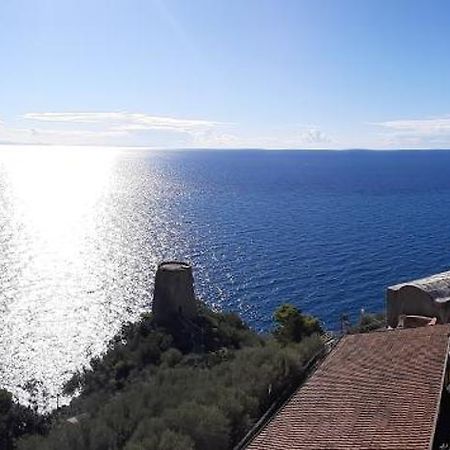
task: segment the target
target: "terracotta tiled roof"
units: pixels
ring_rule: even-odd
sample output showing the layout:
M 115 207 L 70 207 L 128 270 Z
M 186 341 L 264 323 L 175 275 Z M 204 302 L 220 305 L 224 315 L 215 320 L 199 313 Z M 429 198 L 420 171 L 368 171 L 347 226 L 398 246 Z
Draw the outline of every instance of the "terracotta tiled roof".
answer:
M 410 450 L 431 448 L 438 411 L 447 358 L 450 327 L 446 324 L 427 327 L 352 335 L 344 337 L 311 377 L 288 401 L 260 431 L 249 444 L 248 449 L 266 450 L 301 449 L 309 450 L 320 449 L 334 450 L 345 449 Z

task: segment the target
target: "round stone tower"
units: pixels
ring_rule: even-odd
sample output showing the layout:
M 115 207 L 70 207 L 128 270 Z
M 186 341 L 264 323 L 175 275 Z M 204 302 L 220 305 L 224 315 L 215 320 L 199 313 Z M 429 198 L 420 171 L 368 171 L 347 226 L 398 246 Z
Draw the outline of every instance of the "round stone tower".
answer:
M 161 323 L 170 323 L 173 319 L 180 318 L 191 319 L 196 316 L 197 310 L 194 292 L 192 268 L 190 264 L 184 262 L 174 261 L 160 263 L 156 272 L 154 294 L 152 309 L 155 321 Z

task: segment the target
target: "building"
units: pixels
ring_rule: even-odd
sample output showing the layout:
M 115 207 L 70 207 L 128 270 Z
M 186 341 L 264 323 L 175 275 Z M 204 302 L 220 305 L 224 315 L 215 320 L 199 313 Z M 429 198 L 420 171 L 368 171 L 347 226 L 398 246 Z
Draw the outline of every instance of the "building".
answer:
M 447 420 L 448 401 L 446 387 L 448 382 L 447 361 L 448 357 L 450 325 L 436 325 L 417 328 L 388 330 L 344 336 L 311 376 L 272 417 L 255 432 L 248 445 L 249 450 L 314 450 L 321 449 L 346 450 L 350 449 L 405 450 L 432 449 L 437 433 L 441 441 L 446 440 L 449 427 L 439 425 L 443 419 Z M 445 430 L 443 435 L 439 429 Z
M 194 291 L 194 284 L 191 264 L 185 262 L 173 261 L 159 263 L 155 278 L 155 284 L 152 311 L 156 322 L 163 324 L 169 324 L 178 319 L 186 319 L 190 320 L 196 317 L 197 313 L 197 308 Z
M 401 315 L 408 315 L 425 316 L 431 318 L 435 317 L 439 323 L 446 323 L 450 322 L 450 271 L 420 279 L 392 286 L 387 289 L 386 306 L 387 324 L 392 327 L 397 327 Z

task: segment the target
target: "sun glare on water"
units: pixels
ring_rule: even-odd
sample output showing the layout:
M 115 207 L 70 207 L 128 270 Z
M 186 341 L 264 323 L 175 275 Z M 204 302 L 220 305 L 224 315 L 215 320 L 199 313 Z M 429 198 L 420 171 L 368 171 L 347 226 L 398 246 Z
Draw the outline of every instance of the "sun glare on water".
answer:
M 92 272 L 96 240 L 104 217 L 98 209 L 100 199 L 107 194 L 118 150 L 87 148 L 32 148 L 9 148 L 0 152 L 0 206 L 2 210 L 0 221 L 0 244 L 4 259 L 0 273 L 2 288 L 0 299 L 2 336 L 0 342 L 4 355 L 0 365 L 0 374 L 10 373 L 2 379 L 22 380 L 22 389 L 28 380 L 37 380 L 50 386 L 61 385 L 59 374 L 61 367 L 73 368 L 86 358 L 83 342 L 96 332 L 92 322 L 87 321 L 87 315 L 92 315 L 104 301 L 104 293 L 96 290 L 99 283 Z M 90 305 L 86 303 L 86 295 L 92 292 Z M 20 396 L 15 385 L 10 389 Z M 23 391 L 24 401 L 28 395 Z
M 33 149 L 7 152 L 2 159 L 7 176 L 10 182 L 10 193 L 13 197 L 16 208 L 16 220 L 36 237 L 40 238 L 47 245 L 61 252 L 75 252 L 80 234 L 74 225 L 82 225 L 82 229 L 86 227 L 84 221 L 89 219 L 98 199 L 106 189 L 117 152 L 113 150 L 100 150 L 93 148 L 71 149 L 33 148 Z
M 30 400 L 29 390 L 25 386 L 35 379 L 38 383 L 39 404 L 43 407 L 56 407 L 56 397 L 65 381 L 77 370 L 89 363 L 90 359 L 104 351 L 108 342 L 125 322 L 136 320 L 142 312 L 148 309 L 152 296 L 154 270 L 159 261 L 188 253 L 189 240 L 180 222 L 177 204 L 185 193 L 183 180 L 173 176 L 163 158 L 158 158 L 155 153 L 130 148 L 12 147 L 0 147 L 0 286 L 0 373 L 1 385 L 12 392 L 24 403 Z

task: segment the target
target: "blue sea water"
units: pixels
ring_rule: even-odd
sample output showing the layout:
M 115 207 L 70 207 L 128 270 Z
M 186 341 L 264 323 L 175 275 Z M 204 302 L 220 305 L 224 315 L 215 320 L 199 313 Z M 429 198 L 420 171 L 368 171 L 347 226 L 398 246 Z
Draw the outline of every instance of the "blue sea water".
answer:
M 282 302 L 291 302 L 305 312 L 319 316 L 328 328 L 336 329 L 342 312 L 356 318 L 360 310 L 383 311 L 385 290 L 391 284 L 450 269 L 450 151 L 396 151 L 384 152 L 350 151 L 169 151 L 56 149 L 9 149 L 0 153 L 0 373 L 2 384 L 24 398 L 23 384 L 37 378 L 54 397 L 70 374 L 104 350 L 107 342 L 127 320 L 133 320 L 150 307 L 156 266 L 163 259 L 185 259 L 193 263 L 197 294 L 215 308 L 238 312 L 256 330 L 270 330 L 273 312 Z
M 359 151 L 337 152 L 276 152 L 250 152 L 182 153 L 165 156 L 173 171 L 173 176 L 180 179 L 186 187 L 177 204 L 184 225 L 189 231 L 189 257 L 198 269 L 197 277 L 202 295 L 221 308 L 238 312 L 256 328 L 266 330 L 271 326 L 271 314 L 280 303 L 289 301 L 306 312 L 319 316 L 329 328 L 335 328 L 342 312 L 356 317 L 362 307 L 367 311 L 383 311 L 385 288 L 394 283 L 449 269 L 450 265 L 450 153 L 442 151 L 426 152 L 369 152 Z

